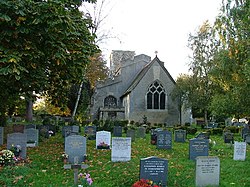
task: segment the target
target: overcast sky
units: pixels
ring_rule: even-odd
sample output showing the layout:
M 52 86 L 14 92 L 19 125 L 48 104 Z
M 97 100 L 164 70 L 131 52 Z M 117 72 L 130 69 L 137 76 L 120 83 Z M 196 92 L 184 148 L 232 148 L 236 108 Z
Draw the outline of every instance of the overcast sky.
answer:
M 110 31 L 112 35 L 118 38 L 106 40 L 103 44 L 99 45 L 107 59 L 112 50 L 128 50 L 135 51 L 136 54 L 145 54 L 151 56 L 152 60 L 155 56 L 155 51 L 158 51 L 158 56 L 160 60 L 164 62 L 165 66 L 175 80 L 180 73 L 188 73 L 188 68 L 187 64 L 189 61 L 189 52 L 187 46 L 189 33 L 194 33 L 198 27 L 206 20 L 209 20 L 212 24 L 219 13 L 219 10 L 221 6 L 221 0 L 142 0 L 106 0 L 105 4 L 105 8 L 102 14 L 109 16 L 103 21 L 102 29 Z

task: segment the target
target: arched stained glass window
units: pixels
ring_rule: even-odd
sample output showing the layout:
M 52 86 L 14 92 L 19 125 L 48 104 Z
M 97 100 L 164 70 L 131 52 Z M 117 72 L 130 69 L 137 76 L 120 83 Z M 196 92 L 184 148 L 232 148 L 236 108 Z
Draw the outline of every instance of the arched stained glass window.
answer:
M 147 109 L 165 110 L 166 99 L 166 95 L 165 90 L 161 83 L 160 83 L 157 81 L 156 81 L 150 85 L 148 89 L 146 97 L 147 101 L 146 100 L 147 105 Z

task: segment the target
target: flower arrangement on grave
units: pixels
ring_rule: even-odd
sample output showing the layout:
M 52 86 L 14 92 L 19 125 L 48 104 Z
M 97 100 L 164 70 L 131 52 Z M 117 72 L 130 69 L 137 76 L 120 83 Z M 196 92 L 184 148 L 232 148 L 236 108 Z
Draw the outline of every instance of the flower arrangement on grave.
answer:
M 21 148 L 22 149 L 20 145 L 13 145 L 13 143 L 10 149 L 10 151 L 12 151 L 13 152 L 15 157 L 19 157 L 21 152 Z
M 79 187 L 83 187 L 92 186 L 93 187 L 94 185 L 93 184 L 93 180 L 90 175 L 89 173 L 83 173 L 85 174 L 81 173 L 78 175 L 78 179 L 80 183 L 81 184 L 77 186 Z
M 109 149 L 111 147 L 109 145 L 104 142 L 100 142 L 97 147 L 99 149 Z
M 140 180 L 135 182 L 131 187 L 161 187 L 161 184 L 155 184 L 152 180 L 144 179 L 140 179 Z
M 68 159 L 69 155 L 64 152 L 62 155 L 62 159 Z
M 14 161 L 15 156 L 13 152 L 9 150 L 4 150 L 0 151 L 0 165 L 9 165 L 13 164 L 15 160 Z

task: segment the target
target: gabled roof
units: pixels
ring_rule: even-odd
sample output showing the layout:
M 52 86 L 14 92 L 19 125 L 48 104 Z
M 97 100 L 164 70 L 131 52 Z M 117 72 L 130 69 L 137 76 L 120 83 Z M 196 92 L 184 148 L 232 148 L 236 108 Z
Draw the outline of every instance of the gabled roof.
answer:
M 151 67 L 155 62 L 158 62 L 161 67 L 165 72 L 170 79 L 174 84 L 176 83 L 170 74 L 165 67 L 163 62 L 159 60 L 159 59 L 157 56 L 149 63 L 139 72 L 134 80 L 124 93 L 121 97 L 121 98 L 125 96 L 131 92 L 138 84 L 140 81 L 145 75 Z

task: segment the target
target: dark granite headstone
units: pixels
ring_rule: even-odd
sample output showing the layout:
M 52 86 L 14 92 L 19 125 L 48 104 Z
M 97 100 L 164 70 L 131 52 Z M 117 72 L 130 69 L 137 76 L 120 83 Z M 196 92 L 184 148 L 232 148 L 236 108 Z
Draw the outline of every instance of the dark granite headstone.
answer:
M 27 124 L 26 126 L 25 124 L 25 129 L 33 128 L 36 129 L 36 125 L 34 124 Z
M 185 142 L 186 140 L 186 130 L 180 130 L 182 129 L 178 130 L 175 130 L 174 134 L 175 136 L 175 142 Z
M 38 146 L 39 137 L 39 133 L 37 129 L 31 128 L 27 128 L 29 129 L 24 129 L 24 132 L 27 136 L 27 142 L 34 141 L 36 146 Z
M 26 159 L 27 145 L 27 135 L 23 133 L 11 133 L 13 134 L 8 134 L 7 137 L 7 149 L 11 150 L 12 146 L 17 146 L 17 145 L 21 146 L 21 150 L 20 155 L 23 159 Z
M 131 137 L 132 142 L 135 141 L 135 130 L 131 129 L 128 129 L 127 132 L 126 136 L 129 137 Z
M 95 140 L 96 138 L 96 126 L 87 126 L 84 128 L 84 132 L 87 136 L 89 140 Z
M 4 127 L 0 127 L 0 146 L 3 145 L 4 133 Z
M 78 159 L 78 163 L 81 163 L 85 161 L 86 149 L 86 137 L 85 137 L 78 135 L 72 135 L 65 137 L 65 153 L 69 155 L 69 156 L 68 160 L 70 164 L 72 164 L 74 163 L 74 159 Z
M 167 185 L 168 167 L 168 160 L 156 157 L 147 157 L 149 158 L 144 158 L 140 160 L 140 179 L 146 179 L 151 180 L 155 183 L 159 184 L 160 182 L 162 187 L 166 187 Z
M 19 133 L 17 132 L 22 133 L 24 132 L 24 125 L 20 125 L 14 124 L 13 127 L 13 132 L 15 133 Z
M 241 132 L 241 136 L 244 140 L 244 135 L 250 133 L 250 131 L 249 127 L 246 127 L 242 129 Z
M 190 139 L 189 142 L 189 159 L 191 160 L 195 160 L 197 156 L 208 156 L 209 150 L 209 141 L 208 139 L 204 139 L 194 138 L 195 139 Z
M 116 137 L 122 137 L 122 127 L 120 126 L 114 126 L 113 131 L 113 136 Z
M 145 138 L 146 136 L 145 132 L 146 134 L 146 129 L 143 127 L 139 127 L 137 130 L 136 137 L 141 138 Z
M 163 131 L 159 131 L 157 134 L 157 148 L 160 149 L 172 149 L 172 133 L 169 131 L 165 130 Z
M 232 133 L 227 132 L 225 133 L 224 134 L 224 143 L 234 143 L 234 134 Z

